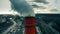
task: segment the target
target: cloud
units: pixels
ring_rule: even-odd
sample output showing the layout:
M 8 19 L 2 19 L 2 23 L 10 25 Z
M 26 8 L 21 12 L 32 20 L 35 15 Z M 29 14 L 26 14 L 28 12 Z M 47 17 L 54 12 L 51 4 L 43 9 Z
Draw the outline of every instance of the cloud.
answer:
M 59 11 L 58 9 L 52 9 L 49 11 L 54 12 L 58 12 L 56 11 L 60 12 Z
M 47 3 L 50 3 L 45 0 L 33 0 L 38 3 L 49 4 Z
M 10 0 L 11 4 L 12 11 L 13 10 L 14 10 L 25 16 L 29 15 L 34 16 L 34 12 L 31 6 L 24 0 Z
M 39 6 L 35 4 L 31 5 L 35 8 L 39 8 Z
M 34 8 L 45 9 L 47 8 L 43 6 L 39 6 L 35 4 L 32 5 Z
M 41 9 L 46 9 L 46 7 L 42 6 L 38 7 Z

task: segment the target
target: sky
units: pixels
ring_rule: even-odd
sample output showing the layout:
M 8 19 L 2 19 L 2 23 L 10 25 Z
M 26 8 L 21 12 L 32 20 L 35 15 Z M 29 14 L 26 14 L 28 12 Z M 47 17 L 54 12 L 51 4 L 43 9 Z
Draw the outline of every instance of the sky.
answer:
M 36 0 L 26 0 L 33 8 L 34 12 L 37 13 L 58 13 L 59 15 L 60 11 L 60 0 L 42 0 L 44 1 Z M 12 11 L 11 8 L 11 4 L 9 0 L 0 0 L 0 13 L 3 12 L 7 13 L 5 12 L 11 12 Z M 39 1 L 39 2 L 38 3 L 38 1 Z

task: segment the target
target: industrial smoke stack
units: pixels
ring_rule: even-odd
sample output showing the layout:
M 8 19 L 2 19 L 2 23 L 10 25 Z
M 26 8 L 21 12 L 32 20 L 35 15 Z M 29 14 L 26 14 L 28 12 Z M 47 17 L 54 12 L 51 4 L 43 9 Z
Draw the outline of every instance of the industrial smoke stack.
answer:
M 24 20 L 24 28 L 25 26 L 24 30 L 25 28 L 24 34 L 35 34 L 35 16 L 34 18 L 35 15 L 33 10 L 31 6 L 24 0 L 10 0 L 11 4 L 12 11 L 13 10 L 14 10 L 20 13 L 21 14 L 25 17 Z
M 11 4 L 12 11 L 13 10 L 19 12 L 21 15 L 26 16 L 35 16 L 34 12 L 31 6 L 24 0 L 10 0 Z

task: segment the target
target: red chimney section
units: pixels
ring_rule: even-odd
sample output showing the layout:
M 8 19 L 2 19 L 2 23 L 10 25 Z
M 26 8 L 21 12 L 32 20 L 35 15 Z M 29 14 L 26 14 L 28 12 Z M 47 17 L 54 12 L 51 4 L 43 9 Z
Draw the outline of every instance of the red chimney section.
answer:
M 35 34 L 35 17 L 25 17 L 24 21 L 24 25 L 25 29 L 24 34 Z

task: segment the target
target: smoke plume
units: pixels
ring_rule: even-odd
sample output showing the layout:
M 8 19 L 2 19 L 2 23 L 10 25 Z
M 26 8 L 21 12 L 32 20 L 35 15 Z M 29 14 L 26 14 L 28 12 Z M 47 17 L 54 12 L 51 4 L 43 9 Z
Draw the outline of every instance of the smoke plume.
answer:
M 24 16 L 30 16 L 28 15 L 32 16 L 36 16 L 34 14 L 34 12 L 31 6 L 24 0 L 10 0 L 11 4 L 11 6 L 12 10 L 16 11 L 23 15 Z

